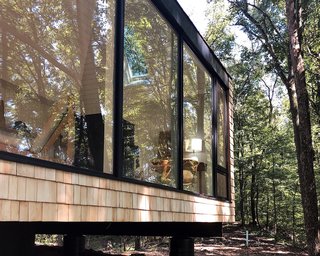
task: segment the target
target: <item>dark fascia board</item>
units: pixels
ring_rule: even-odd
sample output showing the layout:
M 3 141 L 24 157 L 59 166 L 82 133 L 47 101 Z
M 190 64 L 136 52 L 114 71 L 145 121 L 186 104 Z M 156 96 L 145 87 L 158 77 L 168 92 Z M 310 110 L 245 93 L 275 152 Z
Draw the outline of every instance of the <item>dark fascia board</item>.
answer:
M 187 237 L 222 237 L 222 222 L 0 222 L 0 230 L 4 233 L 10 230 L 14 232 L 26 232 L 26 231 L 37 234 L 59 234 L 82 235 L 116 235 L 139 236 L 164 236 Z
M 229 82 L 230 76 L 220 61 L 215 55 L 204 39 L 198 31 L 188 16 L 176 0 L 152 0 L 155 5 L 163 14 L 178 32 L 182 34 L 184 39 L 189 45 L 197 54 L 199 58 L 203 61 L 206 67 L 211 71 L 215 72 L 222 82 L 229 88 Z

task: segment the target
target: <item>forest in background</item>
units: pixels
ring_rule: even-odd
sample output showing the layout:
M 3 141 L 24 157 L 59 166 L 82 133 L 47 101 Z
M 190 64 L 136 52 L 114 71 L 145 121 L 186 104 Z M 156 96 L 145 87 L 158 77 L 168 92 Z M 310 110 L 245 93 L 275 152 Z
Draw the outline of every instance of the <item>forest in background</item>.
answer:
M 222 61 L 233 78 L 234 94 L 234 146 L 236 185 L 236 207 L 237 219 L 243 225 L 249 225 L 266 233 L 280 241 L 284 240 L 295 245 L 309 245 L 309 255 L 319 254 L 317 247 L 319 243 L 315 234 L 318 230 L 318 203 L 316 189 L 320 187 L 319 169 L 320 165 L 320 54 L 320 31 L 319 27 L 320 5 L 318 0 L 293 1 L 275 0 L 207 0 L 211 2 L 207 17 L 211 22 L 205 38 L 216 54 Z M 234 29 L 243 31 L 249 39 L 239 43 L 234 33 Z M 312 135 L 312 143 L 308 133 L 309 128 Z M 306 87 L 308 94 L 300 89 Z M 38 80 L 42 81 L 40 70 Z M 301 128 L 304 124 L 307 129 Z
M 318 239 L 316 234 L 311 235 L 306 229 L 318 230 L 317 216 L 317 199 L 305 195 L 311 191 L 316 196 L 316 190 L 312 182 L 313 175 L 318 190 L 320 186 L 319 170 L 320 166 L 320 23 L 320 3 L 315 0 L 302 1 L 246 0 L 214 0 L 210 2 L 207 14 L 209 25 L 205 37 L 210 46 L 226 67 L 233 79 L 234 95 L 234 141 L 236 200 L 236 218 L 243 225 L 249 225 L 267 233 L 278 241 L 285 241 L 297 246 L 308 245 L 310 255 L 319 255 L 317 247 Z M 313 145 L 305 139 L 309 135 L 303 135 L 302 121 L 310 115 Z M 303 78 L 308 92 L 301 95 L 301 82 Z M 311 186 L 300 186 L 301 181 L 310 181 Z M 246 37 L 240 37 L 236 30 L 241 30 Z M 307 210 L 308 206 L 315 207 L 312 211 Z M 302 202 L 301 190 L 305 194 Z M 308 154 L 304 149 L 311 150 Z M 307 180 L 304 175 L 311 177 Z M 313 221 L 309 218 L 313 214 Z

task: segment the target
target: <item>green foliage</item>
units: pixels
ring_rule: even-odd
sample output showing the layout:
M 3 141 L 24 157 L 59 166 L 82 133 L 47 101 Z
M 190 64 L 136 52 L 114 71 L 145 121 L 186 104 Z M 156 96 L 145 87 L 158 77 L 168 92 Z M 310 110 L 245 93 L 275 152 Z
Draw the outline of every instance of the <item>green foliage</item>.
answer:
M 209 20 L 208 29 L 205 37 L 207 42 L 209 42 L 209 45 L 220 60 L 224 61 L 224 62 L 232 60 L 232 50 L 234 47 L 234 34 L 230 30 L 228 26 L 232 18 L 230 15 L 226 15 L 227 5 L 225 1 L 216 1 L 211 3 L 209 9 L 207 9 L 206 16 Z M 221 10 L 218 13 L 217 10 Z
M 38 244 L 49 245 L 57 245 L 62 246 L 63 244 L 63 237 L 62 235 L 58 235 L 54 234 L 53 235 L 47 234 L 37 234 L 35 238 L 35 242 Z
M 319 174 L 320 166 L 320 23 L 319 19 L 320 13 L 320 5 L 318 1 L 313 0 L 308 2 L 305 6 L 304 14 L 305 20 L 303 26 L 304 50 L 304 54 L 305 63 L 307 71 L 306 75 L 308 86 L 308 90 L 310 98 L 310 102 L 312 123 L 312 130 L 314 146 L 315 155 L 315 159 L 314 163 L 315 167 L 315 172 Z M 318 177 L 318 188 L 320 185 L 320 178 Z
M 214 13 L 210 17 L 210 26 L 207 32 L 207 39 L 214 50 L 224 60 L 228 70 L 233 78 L 234 94 L 234 139 L 236 198 L 236 217 L 244 224 L 255 224 L 262 230 L 267 230 L 278 240 L 290 241 L 294 244 L 304 243 L 305 239 L 299 180 L 297 172 L 297 163 L 291 117 L 283 86 L 279 81 L 283 81 L 283 77 L 288 75 L 288 37 L 287 33 L 285 1 L 260 0 L 256 1 L 235 1 L 229 0 L 229 9 L 225 13 L 216 11 L 218 6 L 221 11 L 225 1 L 216 0 L 211 2 L 209 13 Z M 319 54 L 320 50 L 319 23 L 319 3 L 313 0 L 308 2 L 305 12 L 306 21 L 304 25 L 305 53 L 309 91 L 311 100 L 315 156 L 315 169 L 319 171 L 320 141 L 320 130 L 319 126 L 320 118 L 320 68 Z M 235 37 L 228 34 L 232 25 L 239 27 L 245 32 L 249 39 L 251 44 L 249 48 L 237 45 L 234 41 Z M 239 54 L 241 59 L 234 58 L 234 54 Z

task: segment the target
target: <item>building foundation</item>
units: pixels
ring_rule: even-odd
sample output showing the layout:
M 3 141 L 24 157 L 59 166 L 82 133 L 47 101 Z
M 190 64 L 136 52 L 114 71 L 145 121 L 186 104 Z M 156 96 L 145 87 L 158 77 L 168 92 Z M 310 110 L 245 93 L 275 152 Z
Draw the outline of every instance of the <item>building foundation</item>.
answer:
M 26 230 L 10 229 L 6 230 L 2 229 L 0 231 L 0 254 L 4 256 L 15 256 L 28 255 L 32 256 L 35 255 L 35 234 Z

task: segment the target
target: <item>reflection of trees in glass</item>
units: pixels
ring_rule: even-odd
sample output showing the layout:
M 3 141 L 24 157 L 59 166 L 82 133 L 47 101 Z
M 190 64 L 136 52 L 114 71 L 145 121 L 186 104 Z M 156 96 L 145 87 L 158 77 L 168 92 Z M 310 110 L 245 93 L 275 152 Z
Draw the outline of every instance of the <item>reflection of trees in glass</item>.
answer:
M 185 45 L 184 48 L 184 80 L 184 115 L 183 119 L 184 129 L 184 139 L 187 140 L 193 138 L 201 138 L 202 142 L 202 152 L 184 152 L 184 158 L 192 158 L 196 159 L 200 165 L 196 172 L 193 173 L 193 183 L 184 186 L 184 189 L 211 195 L 213 191 L 212 186 L 212 106 L 212 88 L 210 76 L 193 53 L 190 48 Z M 188 171 L 184 171 L 184 176 L 188 175 Z
M 221 86 L 219 84 L 218 87 L 218 100 L 217 121 L 217 159 L 218 165 L 222 166 L 222 167 L 226 168 L 226 152 L 225 131 L 225 93 Z
M 12 123 L 23 122 L 30 130 L 30 144 L 28 148 L 24 148 L 20 153 L 69 164 L 83 162 L 80 158 L 85 158 L 89 152 L 80 154 L 76 152 L 84 152 L 85 148 L 73 148 L 84 144 L 77 142 L 79 137 L 88 136 L 88 131 L 83 133 L 84 128 L 88 130 L 89 125 L 84 123 L 82 128 L 78 127 L 82 123 L 78 117 L 96 112 L 101 114 L 101 108 L 105 117 L 112 114 L 110 108 L 112 104 L 110 97 L 105 97 L 106 86 L 112 85 L 112 67 L 113 59 L 108 48 L 113 43 L 112 32 L 112 24 L 114 7 L 113 1 L 83 1 L 69 1 L 0 1 L 1 16 L 0 21 L 0 57 L 2 61 L 0 65 L 0 90 L 4 106 L 5 127 L 9 129 L 4 142 L 8 144 L 5 149 L 15 152 L 13 141 L 15 137 Z M 86 103 L 87 99 L 91 99 L 91 104 Z M 22 135 L 21 140 L 25 139 L 26 135 Z M 57 153 L 58 149 L 66 152 Z M 110 82 L 106 82 L 107 75 Z M 92 90 L 85 90 L 90 86 Z M 93 111 L 93 104 L 97 105 Z M 75 156 L 79 158 L 74 160 Z M 85 167 L 89 165 L 80 165 Z
M 152 160 L 156 161 L 159 158 L 170 158 L 175 151 L 173 148 L 171 156 L 161 157 L 163 150 L 160 145 L 159 140 L 161 134 L 169 132 L 172 141 L 174 138 L 175 120 L 173 115 L 176 108 L 176 88 L 175 84 L 176 74 L 176 44 L 177 40 L 172 30 L 148 0 L 141 1 L 131 0 L 126 2 L 125 29 L 125 61 L 127 60 L 128 66 L 125 62 L 124 112 L 124 119 L 134 125 L 134 142 L 139 148 L 139 167 L 134 171 L 136 179 L 141 179 L 152 182 L 159 182 L 159 174 L 153 169 Z M 172 185 L 175 183 L 174 178 L 175 174 L 172 170 L 171 181 L 167 181 Z M 127 74 L 131 72 L 132 75 L 141 75 L 137 77 L 129 77 Z M 127 70 L 130 66 L 131 71 Z

